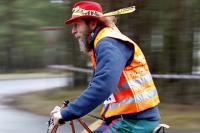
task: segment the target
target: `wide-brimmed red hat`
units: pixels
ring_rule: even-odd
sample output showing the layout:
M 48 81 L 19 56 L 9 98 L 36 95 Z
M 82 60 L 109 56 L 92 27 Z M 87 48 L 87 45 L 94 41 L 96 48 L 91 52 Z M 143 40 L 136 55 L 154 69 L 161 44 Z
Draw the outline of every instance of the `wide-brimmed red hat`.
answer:
M 72 17 L 70 19 L 66 20 L 65 19 L 65 24 L 70 24 L 77 20 L 77 19 L 84 18 L 93 18 L 98 19 L 103 16 L 103 11 L 101 5 L 99 3 L 90 1 L 82 1 L 80 2 L 79 2 L 75 4 L 74 5 L 72 11 Z

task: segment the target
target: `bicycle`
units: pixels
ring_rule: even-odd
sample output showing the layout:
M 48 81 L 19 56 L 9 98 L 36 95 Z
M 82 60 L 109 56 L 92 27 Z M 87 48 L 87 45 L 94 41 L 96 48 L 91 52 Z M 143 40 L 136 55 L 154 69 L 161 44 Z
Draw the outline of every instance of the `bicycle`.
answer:
M 76 119 L 82 126 L 85 129 L 80 133 L 92 133 L 92 130 L 90 129 L 94 124 L 95 126 L 100 124 L 99 121 L 97 121 L 89 126 L 80 118 Z M 55 125 L 52 117 L 51 116 L 48 122 L 48 126 L 47 133 L 56 133 L 59 126 L 60 125 Z M 162 133 L 165 133 L 166 129 L 168 129 L 170 126 L 166 124 L 160 124 L 151 132 L 154 133 L 161 133 L 162 130 Z M 74 124 L 74 120 L 72 120 L 69 122 L 70 128 L 71 126 L 72 133 L 76 133 Z M 69 102 L 69 100 L 64 100 L 63 105 L 62 104 L 61 109 L 67 107 L 67 106 Z M 65 124 L 65 122 L 63 121 L 59 121 L 60 124 Z M 96 118 L 98 117 L 95 116 L 89 115 Z

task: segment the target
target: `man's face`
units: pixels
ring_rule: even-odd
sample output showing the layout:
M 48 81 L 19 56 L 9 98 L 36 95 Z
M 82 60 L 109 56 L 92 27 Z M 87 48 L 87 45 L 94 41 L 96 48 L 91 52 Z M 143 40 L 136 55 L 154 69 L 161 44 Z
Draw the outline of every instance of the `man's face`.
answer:
M 87 24 L 82 19 L 78 19 L 77 21 L 73 23 L 72 32 L 72 33 L 75 37 L 76 38 L 78 39 L 79 43 L 80 51 L 86 53 L 87 53 L 87 51 L 88 45 L 89 45 L 87 40 L 89 35 L 90 35 L 91 31 L 91 30 Z

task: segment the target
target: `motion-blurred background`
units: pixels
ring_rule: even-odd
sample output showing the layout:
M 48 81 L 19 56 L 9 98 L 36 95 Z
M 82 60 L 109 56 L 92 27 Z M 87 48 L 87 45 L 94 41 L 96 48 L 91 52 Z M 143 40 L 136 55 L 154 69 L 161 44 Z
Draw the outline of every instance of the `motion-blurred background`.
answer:
M 103 5 L 104 12 L 107 12 L 134 5 L 136 6 L 136 11 L 130 14 L 119 16 L 117 25 L 122 32 L 134 40 L 142 49 L 147 59 L 151 71 L 154 76 L 155 82 L 160 95 L 161 105 L 165 103 L 164 111 L 168 109 L 168 105 L 174 105 L 169 108 L 173 108 L 181 106 L 178 111 L 183 112 L 188 110 L 189 114 L 195 114 L 190 118 L 180 117 L 173 115 L 174 119 L 181 122 L 185 120 L 185 124 L 189 125 L 191 118 L 194 123 L 189 126 L 200 125 L 200 118 L 197 113 L 200 103 L 200 69 L 200 0 L 95 0 Z M 71 17 L 71 7 L 78 0 L 41 0 L 37 1 L 33 0 L 0 0 L 0 67 L 1 79 L 4 80 L 7 74 L 9 74 L 46 73 L 52 72 L 47 69 L 49 65 L 67 65 L 73 67 L 90 68 L 89 58 L 79 52 L 79 47 L 76 40 L 71 34 L 71 28 L 63 24 L 65 19 Z M 73 86 L 79 86 L 87 83 L 88 77 L 88 73 L 76 72 L 72 71 L 73 79 Z M 64 71 L 54 68 L 53 72 L 62 75 Z M 200 131 L 200 128 L 196 127 L 190 130 Z M 0 90 L 3 89 L 0 82 Z M 190 110 L 193 108 L 195 113 Z M 182 108 L 183 105 L 188 108 Z M 180 124 L 179 130 L 182 130 Z M 9 76 L 13 79 L 14 76 Z

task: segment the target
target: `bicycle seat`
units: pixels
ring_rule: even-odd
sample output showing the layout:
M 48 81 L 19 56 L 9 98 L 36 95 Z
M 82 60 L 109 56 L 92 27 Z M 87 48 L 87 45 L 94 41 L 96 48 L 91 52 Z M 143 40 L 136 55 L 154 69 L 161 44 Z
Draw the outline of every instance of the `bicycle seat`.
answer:
M 152 133 L 160 133 L 161 130 L 163 132 L 161 133 L 165 133 L 165 129 L 168 129 L 170 126 L 166 124 L 159 124 L 153 131 Z

